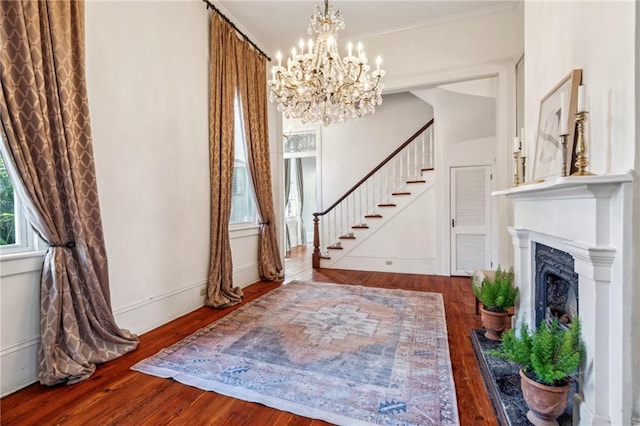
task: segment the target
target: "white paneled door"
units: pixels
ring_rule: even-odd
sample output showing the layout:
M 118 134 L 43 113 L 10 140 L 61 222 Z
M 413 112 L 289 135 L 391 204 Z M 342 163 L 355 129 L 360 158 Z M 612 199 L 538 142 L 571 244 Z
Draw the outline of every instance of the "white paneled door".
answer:
M 450 220 L 451 256 L 451 275 L 471 275 L 475 269 L 489 269 L 491 265 L 491 211 L 490 196 L 491 166 L 473 166 L 471 167 L 451 167 L 451 216 Z

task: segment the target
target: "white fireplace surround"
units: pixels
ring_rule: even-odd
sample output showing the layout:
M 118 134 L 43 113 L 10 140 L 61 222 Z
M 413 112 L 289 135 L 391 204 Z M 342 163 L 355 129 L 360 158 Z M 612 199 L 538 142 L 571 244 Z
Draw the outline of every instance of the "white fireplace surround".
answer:
M 535 312 L 535 263 L 534 255 L 535 243 L 540 243 L 567 252 L 574 258 L 575 271 L 578 275 L 579 313 L 587 354 L 583 366 L 579 393 L 575 397 L 574 422 L 578 416 L 580 425 L 610 424 L 615 425 L 631 424 L 634 400 L 632 380 L 638 377 L 638 361 L 634 359 L 634 342 L 638 341 L 638 327 L 632 327 L 637 317 L 632 310 L 632 257 L 631 212 L 633 174 L 620 175 L 573 177 L 560 177 L 542 183 L 526 185 L 492 193 L 512 198 L 514 215 L 513 226 L 508 229 L 513 241 L 516 284 L 520 290 L 515 320 L 516 326 L 525 321 L 529 326 L 534 326 Z

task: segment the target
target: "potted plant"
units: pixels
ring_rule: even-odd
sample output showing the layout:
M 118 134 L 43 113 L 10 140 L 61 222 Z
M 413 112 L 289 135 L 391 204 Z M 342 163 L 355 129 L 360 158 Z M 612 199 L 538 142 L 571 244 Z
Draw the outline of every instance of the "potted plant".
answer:
M 474 281 L 472 287 L 477 299 L 482 303 L 481 316 L 482 324 L 486 331 L 484 336 L 491 340 L 500 341 L 503 333 L 508 315 L 508 309 L 514 306 L 518 293 L 518 289 L 513 286 L 514 276 L 513 269 L 505 271 L 498 267 L 493 278 L 489 276 L 485 276 L 481 283 Z
M 504 334 L 501 345 L 498 349 L 492 350 L 489 354 L 518 363 L 522 366 L 520 372 L 522 393 L 529 408 L 527 415 L 528 420 L 535 425 L 557 425 L 556 419 L 566 408 L 570 386 L 570 380 L 577 371 L 585 353 L 585 347 L 580 335 L 580 323 L 577 317 L 566 327 L 560 325 L 556 318 L 551 324 L 543 323 L 532 333 L 525 323 L 520 328 L 517 336 L 513 328 Z

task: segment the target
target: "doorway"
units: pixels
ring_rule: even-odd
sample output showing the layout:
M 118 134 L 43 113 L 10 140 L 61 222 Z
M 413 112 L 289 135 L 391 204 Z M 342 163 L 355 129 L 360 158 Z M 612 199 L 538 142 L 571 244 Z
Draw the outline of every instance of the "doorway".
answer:
M 285 257 L 289 256 L 292 249 L 309 244 L 313 241 L 313 213 L 317 211 L 319 165 L 318 146 L 318 133 L 314 130 L 306 131 L 290 132 L 284 136 L 284 201 Z

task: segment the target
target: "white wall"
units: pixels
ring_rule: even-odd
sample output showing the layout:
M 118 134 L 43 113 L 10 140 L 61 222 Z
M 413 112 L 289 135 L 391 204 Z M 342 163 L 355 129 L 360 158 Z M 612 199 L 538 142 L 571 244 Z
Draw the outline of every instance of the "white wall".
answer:
M 321 174 L 322 178 L 322 209 L 327 208 L 398 147 L 433 117 L 433 112 L 430 106 L 408 92 L 383 96 L 383 104 L 377 108 L 376 113 L 357 120 L 322 128 Z
M 492 167 L 492 173 L 498 177 L 498 150 L 500 146 L 496 134 L 498 78 L 482 79 L 481 84 L 488 84 L 487 80 L 492 82 L 493 91 L 487 92 L 485 96 L 467 95 L 440 88 L 417 90 L 412 93 L 433 105 L 435 114 L 436 166 L 437 179 L 436 198 L 445 202 L 439 202 L 436 212 L 436 266 L 437 273 L 448 275 L 451 271 L 450 221 L 451 215 L 449 199 L 450 187 L 450 168 L 455 167 L 481 165 L 488 165 Z M 507 264 L 505 257 L 507 250 L 500 250 L 499 241 L 506 236 L 506 215 L 501 214 L 501 200 L 492 198 L 492 257 L 494 264 Z M 500 189 L 501 180 L 496 178 L 491 182 L 492 190 Z
M 608 174 L 623 173 L 634 167 L 634 93 L 634 54 L 636 41 L 635 26 L 635 1 L 600 2 L 525 2 L 525 130 L 528 142 L 535 141 L 540 101 L 559 81 L 575 68 L 583 68 L 583 82 L 587 91 L 586 108 L 591 113 L 585 127 L 591 171 L 597 174 Z M 531 155 L 534 143 L 527 143 Z
M 523 38 L 522 23 L 522 8 L 515 2 L 505 2 L 504 7 L 488 13 L 467 16 L 407 30 L 372 37 L 363 40 L 367 52 L 374 52 L 384 58 L 383 67 L 386 72 L 384 83 L 387 91 L 398 91 L 405 90 L 429 83 L 438 83 L 472 77 L 480 78 L 481 74 L 469 75 L 471 69 L 471 73 L 484 73 L 480 66 L 493 63 L 515 62 L 522 53 Z
M 206 285 L 209 255 L 208 88 L 208 12 L 202 2 L 111 2 L 89 1 L 86 5 L 86 54 L 87 78 L 98 186 L 109 265 L 112 304 L 118 325 L 137 333 L 145 332 L 203 305 L 201 291 Z M 36 362 L 39 327 L 39 282 L 41 257 L 2 262 L 1 301 L 2 334 L 0 338 L 1 390 L 3 396 L 37 379 Z M 235 284 L 242 286 L 257 280 L 257 228 L 231 233 Z M 272 140 L 280 125 L 274 124 L 270 133 Z M 279 167 L 277 154 L 271 166 Z
M 632 250 L 629 255 L 631 259 L 640 259 L 640 185 L 638 181 L 638 174 L 640 170 L 640 149 L 636 148 L 640 146 L 640 42 L 636 42 L 640 39 L 640 8 L 636 4 L 635 23 L 635 62 L 634 66 L 635 72 L 635 145 L 634 153 L 635 157 L 635 180 L 633 189 L 634 195 L 631 236 L 632 234 Z M 635 355 L 633 368 L 635 372 L 631 379 L 633 384 L 632 395 L 636 395 L 633 405 L 633 414 L 635 423 L 640 425 L 640 357 Z M 631 304 L 636 307 L 640 305 L 640 288 L 636 285 L 631 287 L 632 291 Z M 640 283 L 640 262 L 635 261 L 631 279 L 631 283 Z M 630 343 L 634 354 L 640 353 L 640 333 L 636 333 L 635 339 Z M 640 310 L 632 309 L 632 320 L 633 324 L 640 324 Z
M 602 2 L 525 2 L 525 126 L 528 141 L 535 141 L 540 99 L 574 68 L 583 69 L 583 82 L 587 91 L 586 107 L 590 114 L 586 126 L 586 140 L 591 171 L 599 175 L 622 173 L 632 169 L 639 170 L 640 164 L 638 124 L 639 120 L 640 79 L 638 75 L 639 65 L 640 13 L 638 3 L 630 1 Z M 633 330 L 629 347 L 632 353 L 632 371 L 627 372 L 635 396 L 632 405 L 633 424 L 640 424 L 640 356 L 640 316 L 636 309 L 632 309 Z M 639 225 L 640 191 L 637 178 L 634 186 L 633 229 L 628 230 L 619 250 L 624 258 L 637 260 L 640 243 Z M 640 292 L 637 285 L 640 279 L 640 270 L 636 261 L 634 271 L 623 273 L 623 282 L 611 283 L 615 286 L 628 286 L 631 290 L 629 303 L 633 306 L 640 305 Z M 535 148 L 529 143 L 529 151 Z

